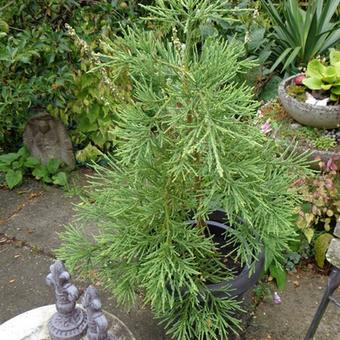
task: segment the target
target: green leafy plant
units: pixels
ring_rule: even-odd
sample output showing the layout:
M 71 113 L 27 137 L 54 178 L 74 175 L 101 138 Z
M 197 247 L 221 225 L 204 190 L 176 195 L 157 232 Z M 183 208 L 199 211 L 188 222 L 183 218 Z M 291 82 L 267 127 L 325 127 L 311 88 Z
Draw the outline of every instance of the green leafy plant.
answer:
M 109 132 L 112 128 L 112 118 L 115 112 L 113 99 L 106 94 L 107 90 L 97 73 L 88 73 L 90 67 L 72 38 L 65 32 L 65 22 L 74 26 L 81 37 L 86 37 L 90 49 L 98 51 L 98 37 L 113 37 L 121 28 L 133 22 L 137 22 L 138 17 L 143 11 L 138 3 L 149 3 L 149 0 L 139 1 L 129 1 L 128 7 L 124 1 L 115 1 L 99 0 L 94 2 L 69 0 L 51 0 L 47 1 L 35 0 L 16 0 L 9 6 L 1 6 L 0 20 L 0 151 L 6 152 L 17 150 L 21 145 L 21 136 L 27 120 L 36 113 L 46 111 L 62 120 L 70 131 L 73 144 L 76 150 L 81 150 L 90 143 L 102 151 L 106 151 L 112 148 L 113 141 Z
M 324 92 L 324 96 L 329 96 L 331 101 L 339 102 L 340 94 L 340 50 L 332 49 L 330 53 L 330 65 L 328 66 L 323 63 L 319 60 L 315 59 L 310 61 L 307 66 L 306 74 L 306 78 L 302 82 L 308 89 L 316 91 L 320 91 Z
M 26 148 L 22 147 L 15 153 L 9 153 L 0 156 L 0 172 L 4 173 L 6 183 L 9 189 L 12 189 L 21 184 L 25 173 L 29 170 L 36 179 L 41 180 L 46 183 L 52 183 L 56 185 L 65 186 L 67 185 L 67 174 L 60 169 L 61 164 L 58 160 L 50 159 L 46 165 L 41 164 L 39 160 L 31 156 Z
M 298 0 L 283 0 L 282 9 L 279 13 L 271 0 L 261 0 L 262 4 L 268 13 L 273 23 L 274 35 L 276 46 L 273 50 L 273 53 L 277 58 L 271 69 L 273 71 L 282 63 L 282 70 L 291 70 L 295 71 L 300 66 L 305 66 L 312 59 L 318 55 L 327 51 L 327 49 L 335 45 L 340 40 L 340 24 L 339 20 L 331 21 L 340 2 L 340 0 L 313 0 L 308 2 L 307 10 L 303 10 L 299 5 Z
M 156 6 L 149 6 L 147 19 L 151 28 L 164 23 L 164 32 L 131 28 L 125 30 L 123 36 L 105 44 L 111 55 L 106 55 L 106 68 L 112 67 L 118 74 L 127 73 L 132 85 L 131 102 L 119 105 L 115 133 L 117 144 L 115 159 L 107 159 L 107 167 L 95 166 L 97 173 L 88 192 L 89 197 L 79 207 L 79 217 L 84 224 L 95 219 L 102 230 L 94 241 L 82 231 L 82 225 L 71 226 L 62 234 L 63 244 L 57 254 L 71 269 L 85 275 L 95 272 L 105 287 L 114 293 L 119 303 L 130 305 L 135 302 L 138 294 L 149 304 L 156 317 L 162 320 L 169 333 L 179 339 L 212 339 L 225 338 L 240 328 L 237 313 L 240 305 L 233 297 L 219 298 L 207 287 L 207 283 L 217 283 L 235 277 L 236 273 L 226 269 L 224 260 L 229 259 L 248 266 L 252 272 L 264 247 L 266 255 L 266 267 L 272 264 L 280 268 L 281 257 L 294 233 L 293 208 L 299 203 L 299 196 L 291 182 L 306 171 L 304 158 L 287 152 L 284 156 L 279 156 L 276 143 L 266 138 L 253 123 L 253 118 L 257 105 L 252 96 L 252 89 L 240 80 L 255 63 L 244 57 L 245 50 L 238 41 L 226 42 L 214 36 L 203 37 L 201 27 L 211 20 L 225 20 L 228 13 L 223 1 L 159 0 Z M 223 247 L 229 245 L 234 250 L 224 257 L 207 229 L 208 214 L 221 207 L 226 213 L 231 226 L 226 233 Z
M 337 167 L 331 158 L 326 164 L 319 159 L 319 163 L 322 173 L 314 176 L 305 178 L 298 181 L 299 190 L 303 196 L 304 200 L 304 204 L 296 210 L 298 218 L 297 223 L 298 228 L 303 232 L 309 243 L 314 242 L 315 257 L 318 265 L 323 268 L 323 266 L 328 245 L 332 235 L 331 231 L 340 215 L 340 204 L 339 195 L 340 185 L 337 173 Z
M 315 147 L 320 150 L 328 150 L 334 148 L 337 144 L 335 138 L 336 137 L 328 136 L 321 136 L 317 138 L 316 138 L 314 142 Z

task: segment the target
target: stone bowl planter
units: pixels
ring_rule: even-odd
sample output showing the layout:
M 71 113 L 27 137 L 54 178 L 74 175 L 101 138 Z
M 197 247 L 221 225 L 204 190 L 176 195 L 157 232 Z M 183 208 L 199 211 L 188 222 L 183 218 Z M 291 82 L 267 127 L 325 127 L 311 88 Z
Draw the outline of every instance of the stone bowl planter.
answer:
M 320 128 L 324 128 L 329 129 L 340 127 L 340 105 L 328 106 L 322 106 L 314 105 L 302 102 L 287 94 L 286 87 L 291 84 L 294 79 L 298 76 L 303 74 L 298 74 L 285 79 L 280 83 L 278 91 L 278 95 L 281 102 L 283 106 L 288 113 L 293 118 L 298 122 L 304 125 Z

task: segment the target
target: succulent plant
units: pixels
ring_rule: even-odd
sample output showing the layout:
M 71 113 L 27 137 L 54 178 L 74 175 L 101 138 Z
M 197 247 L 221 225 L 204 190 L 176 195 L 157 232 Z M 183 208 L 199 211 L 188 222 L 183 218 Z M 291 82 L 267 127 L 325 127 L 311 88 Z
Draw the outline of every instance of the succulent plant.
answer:
M 330 65 L 326 65 L 319 60 L 318 59 L 314 59 L 309 62 L 307 66 L 306 77 L 302 82 L 306 87 L 312 90 L 321 90 L 329 92 L 329 97 L 331 101 L 338 101 L 340 97 L 340 50 L 332 49 L 330 53 Z

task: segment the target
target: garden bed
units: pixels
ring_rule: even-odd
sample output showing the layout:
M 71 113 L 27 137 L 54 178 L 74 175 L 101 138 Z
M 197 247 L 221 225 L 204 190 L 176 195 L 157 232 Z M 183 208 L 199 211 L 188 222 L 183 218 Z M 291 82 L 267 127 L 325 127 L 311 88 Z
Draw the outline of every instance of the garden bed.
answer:
M 320 159 L 325 162 L 332 158 L 339 168 L 340 164 L 340 128 L 330 129 L 320 129 L 302 125 L 297 122 L 292 118 L 288 114 L 280 103 L 276 100 L 267 103 L 258 110 L 257 124 L 260 126 L 263 132 L 281 142 L 286 146 L 296 146 L 297 150 L 303 152 L 307 151 L 311 152 L 311 159 Z M 315 165 L 316 169 L 318 166 L 316 163 Z

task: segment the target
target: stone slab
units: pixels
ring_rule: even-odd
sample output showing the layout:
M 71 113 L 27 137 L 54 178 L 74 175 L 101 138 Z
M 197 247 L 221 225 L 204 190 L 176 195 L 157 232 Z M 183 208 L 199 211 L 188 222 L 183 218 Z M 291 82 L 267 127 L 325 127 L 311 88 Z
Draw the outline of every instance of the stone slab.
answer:
M 0 246 L 0 324 L 9 319 L 30 309 L 53 303 L 54 299 L 49 287 L 45 283 L 45 277 L 48 272 L 52 259 L 46 256 L 36 254 L 30 249 L 26 247 L 18 248 L 10 244 L 4 244 Z
M 0 233 L 4 233 L 9 237 L 24 241 L 32 246 L 50 253 L 52 250 L 60 245 L 60 241 L 58 237 L 58 233 L 64 230 L 64 225 L 70 223 L 74 215 L 73 209 L 75 203 L 79 202 L 79 197 L 69 197 L 60 189 L 50 186 L 45 186 L 32 191 L 26 199 L 24 206 L 14 215 L 8 218 L 0 226 Z M 1 205 L 7 200 L 2 196 Z M 7 196 L 13 195 L 10 191 Z
M 338 238 L 340 238 L 340 219 L 338 222 L 337 220 L 336 226 L 334 231 L 334 235 Z
M 12 190 L 8 190 L 4 188 L 0 188 L 0 228 L 10 216 L 15 215 L 16 212 L 20 211 L 25 203 L 30 200 L 32 193 L 38 193 L 42 188 L 39 182 L 31 180 L 26 180 L 23 185 L 16 189 Z
M 248 328 L 244 340 L 263 340 L 267 339 L 278 340 L 297 340 L 304 339 L 305 335 L 320 302 L 327 283 L 328 277 L 317 273 L 313 271 L 306 270 L 302 272 L 289 274 L 287 284 L 283 292 L 279 292 L 283 303 L 276 305 L 269 301 L 261 302 L 257 308 L 251 324 Z M 340 340 L 340 322 L 339 311 L 333 303 L 330 303 L 321 321 L 315 336 L 315 340 Z M 333 294 L 335 299 L 340 300 L 340 288 Z
M 329 263 L 338 268 L 340 268 L 340 239 L 335 239 L 335 238 L 331 240 L 329 247 L 326 254 L 326 257 Z

